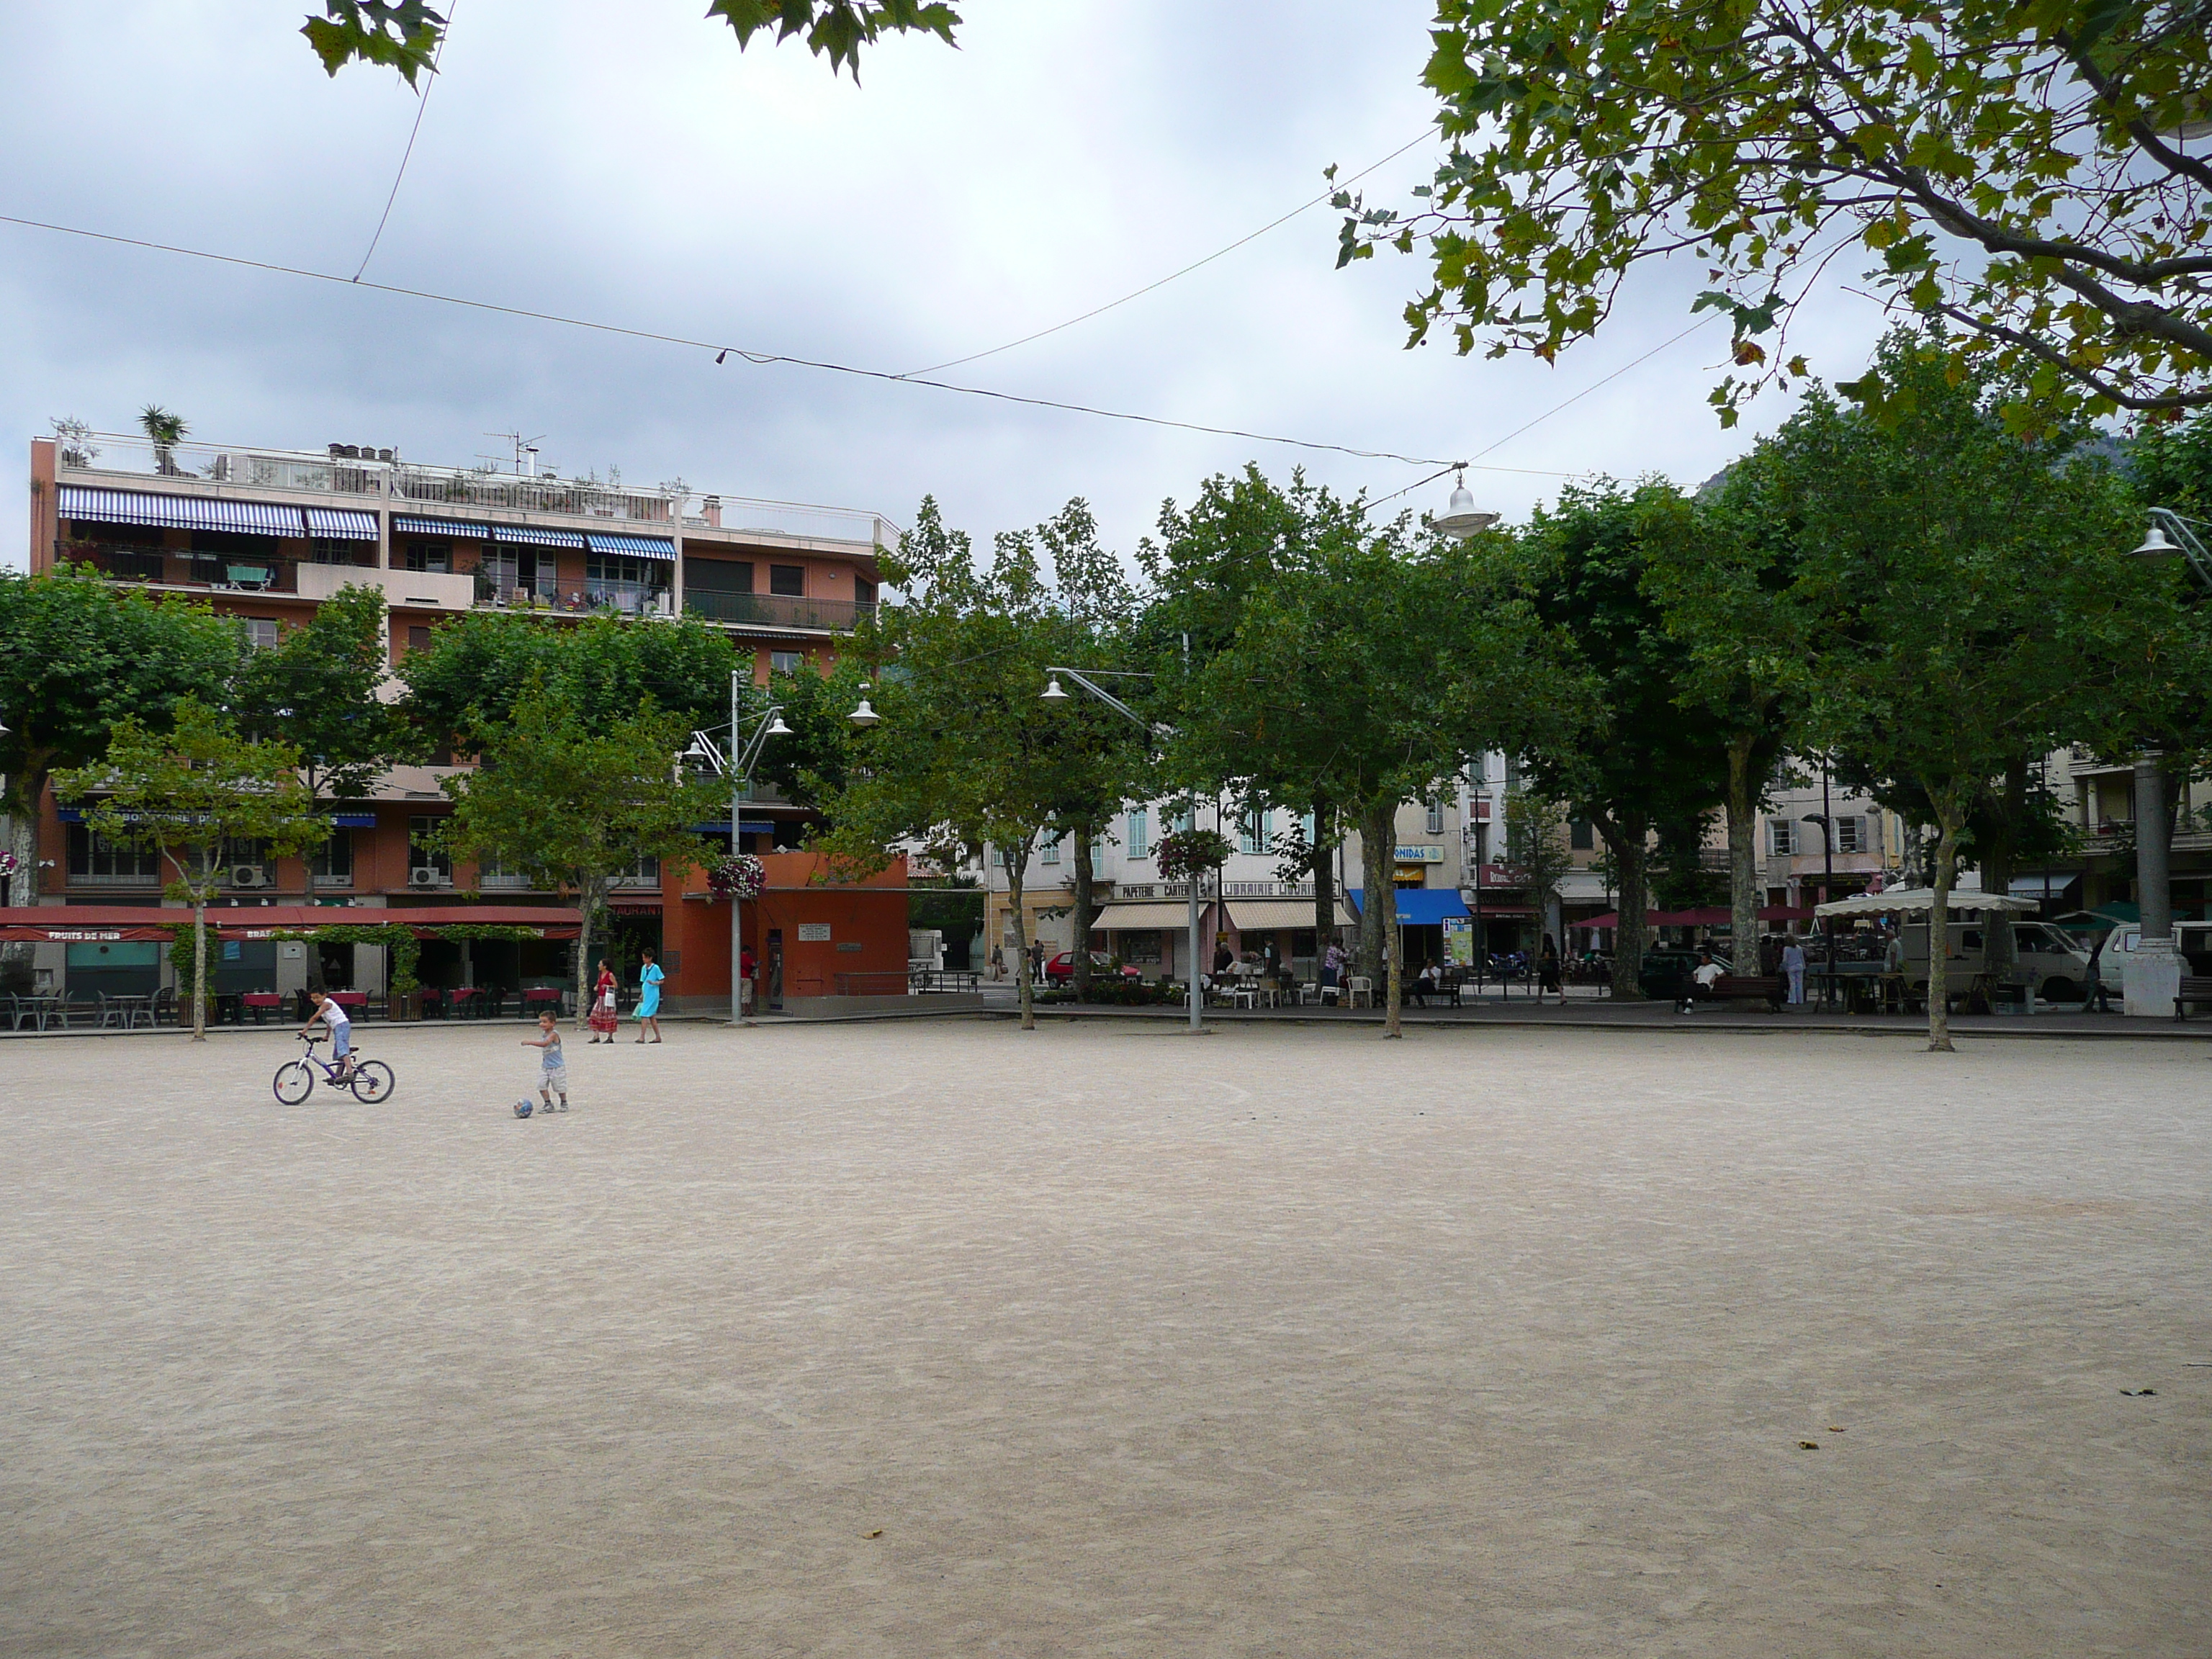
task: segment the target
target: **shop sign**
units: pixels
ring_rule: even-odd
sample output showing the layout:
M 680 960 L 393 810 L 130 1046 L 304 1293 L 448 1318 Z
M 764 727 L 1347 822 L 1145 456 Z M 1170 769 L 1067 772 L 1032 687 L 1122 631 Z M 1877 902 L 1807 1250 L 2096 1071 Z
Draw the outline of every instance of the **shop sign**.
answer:
M 1444 848 L 1440 844 L 1423 844 L 1419 845 L 1400 845 L 1395 848 L 1395 856 L 1397 862 L 1413 864 L 1442 864 L 1444 860 Z
M 52 942 L 119 942 L 125 938 L 121 930 L 65 929 L 51 928 L 45 930 L 46 939 Z
M 831 925 L 825 922 L 802 922 L 798 925 L 797 935 L 799 942 L 829 942 L 831 939 Z

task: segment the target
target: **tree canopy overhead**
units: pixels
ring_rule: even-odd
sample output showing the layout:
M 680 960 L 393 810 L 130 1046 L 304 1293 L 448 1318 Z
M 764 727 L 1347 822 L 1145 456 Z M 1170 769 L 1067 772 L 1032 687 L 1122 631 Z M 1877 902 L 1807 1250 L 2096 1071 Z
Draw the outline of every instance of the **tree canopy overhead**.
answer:
M 860 51 L 887 33 L 917 32 L 935 34 L 950 45 L 961 18 L 950 6 L 933 0 L 711 0 L 706 15 L 727 21 L 742 48 L 758 33 L 772 30 L 778 42 L 801 36 L 812 53 L 828 58 L 834 72 L 848 68 L 858 82 Z M 416 87 L 419 74 L 431 68 L 447 27 L 447 16 L 421 0 L 324 0 L 322 16 L 310 15 L 301 30 L 331 76 L 355 60 L 387 65 Z
M 2212 404 L 2212 246 L 2206 242 L 2212 166 L 2198 143 L 2212 109 L 2212 33 L 2202 0 L 1980 0 L 1941 8 L 1893 0 L 1441 0 L 1426 72 L 1451 149 L 1410 216 L 1346 195 L 1340 261 L 1370 256 L 1378 243 L 1426 253 L 1433 283 L 1406 311 L 1416 342 L 1448 327 L 1462 352 L 1525 350 L 1546 359 L 1601 326 L 1633 268 L 1677 253 L 1700 262 L 1711 285 L 1695 303 L 1730 317 L 1737 368 L 1712 394 L 1725 424 L 1757 387 L 1807 373 L 1783 343 L 1790 320 L 1826 264 L 1855 246 L 1876 259 L 1866 279 L 1891 306 L 1948 326 L 1966 352 L 1992 361 L 2046 411 L 2170 410 Z

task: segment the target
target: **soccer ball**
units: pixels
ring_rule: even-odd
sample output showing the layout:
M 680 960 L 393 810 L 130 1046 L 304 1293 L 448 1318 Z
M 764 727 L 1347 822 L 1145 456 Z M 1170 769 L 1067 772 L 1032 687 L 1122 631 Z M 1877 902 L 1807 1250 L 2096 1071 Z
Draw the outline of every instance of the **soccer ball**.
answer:
M 532 1116 L 534 1109 L 533 1103 L 527 1097 L 518 1100 L 514 1108 L 514 1115 L 520 1119 L 526 1119 Z

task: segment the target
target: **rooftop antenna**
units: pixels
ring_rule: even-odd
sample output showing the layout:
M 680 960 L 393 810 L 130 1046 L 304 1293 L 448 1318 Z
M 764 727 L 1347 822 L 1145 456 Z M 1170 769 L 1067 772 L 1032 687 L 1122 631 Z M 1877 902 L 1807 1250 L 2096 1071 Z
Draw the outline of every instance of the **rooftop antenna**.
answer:
M 514 472 L 519 476 L 535 477 L 536 459 L 539 452 L 538 447 L 546 434 L 527 438 L 517 432 L 489 432 L 484 434 L 508 440 L 513 447 Z

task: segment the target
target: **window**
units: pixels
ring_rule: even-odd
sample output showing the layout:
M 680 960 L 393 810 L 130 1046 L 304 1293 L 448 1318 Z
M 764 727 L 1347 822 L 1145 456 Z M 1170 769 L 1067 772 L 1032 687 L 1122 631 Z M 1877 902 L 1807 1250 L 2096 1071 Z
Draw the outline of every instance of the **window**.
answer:
M 684 576 L 687 592 L 748 594 L 754 591 L 754 566 L 750 562 L 696 557 L 686 554 Z
M 312 544 L 312 562 L 324 565 L 374 564 L 375 544 L 373 541 L 356 538 L 314 538 Z
M 315 886 L 344 886 L 351 884 L 353 872 L 353 847 L 352 830 L 336 827 L 326 841 L 311 850 L 309 856 L 311 875 Z
M 437 880 L 449 882 L 452 876 L 451 855 L 441 848 L 429 844 L 430 839 L 444 819 L 426 815 L 410 817 L 409 860 L 410 885 L 416 871 L 427 869 L 434 872 Z
M 1040 863 L 1048 866 L 1058 866 L 1060 861 L 1060 840 L 1056 836 L 1045 841 L 1041 855 Z
M 872 580 L 856 577 L 854 583 L 855 600 L 861 604 L 873 604 L 877 596 L 877 584 Z
M 772 565 L 770 568 L 770 590 L 771 594 L 802 597 L 805 594 L 805 570 L 804 567 Z
M 1174 811 L 1170 818 L 1174 833 L 1188 833 L 1194 826 L 1194 814 L 1193 807 L 1185 805 Z
M 245 618 L 240 620 L 246 643 L 250 649 L 257 651 L 272 648 L 278 644 L 281 632 L 279 624 L 275 620 Z
M 1768 850 L 1771 856 L 1792 856 L 1798 851 L 1797 825 L 1787 819 L 1776 817 L 1768 819 Z
M 1425 832 L 1431 836 L 1442 835 L 1444 830 L 1444 807 L 1441 802 L 1432 800 L 1426 805 Z
M 1860 853 L 1869 850 L 1866 835 L 1866 821 L 1862 816 L 1837 817 L 1833 821 L 1836 853 Z
M 1308 811 L 1298 820 L 1304 844 L 1310 850 L 1316 844 L 1316 818 L 1314 813 Z
M 410 652 L 428 649 L 431 643 L 431 629 L 426 625 L 410 625 L 407 630 L 407 648 Z
M 1594 851 L 1595 843 L 1594 824 L 1589 820 L 1576 819 L 1570 822 L 1569 830 L 1571 849 L 1576 851 Z
M 805 667 L 806 659 L 803 653 L 792 651 L 772 651 L 769 654 L 771 673 L 796 674 Z
M 451 544 L 446 542 L 410 539 L 404 544 L 404 565 L 407 570 L 427 573 L 449 573 L 452 566 Z
M 1249 855 L 1262 854 L 1267 851 L 1272 813 L 1268 809 L 1249 810 L 1243 815 L 1240 824 L 1240 852 Z
M 1146 860 L 1151 856 L 1149 815 L 1146 808 L 1132 809 L 1127 815 L 1127 847 L 1128 856 L 1133 860 Z
M 222 848 L 219 863 L 222 881 L 231 887 L 262 887 L 273 884 L 276 873 L 275 860 L 264 842 L 259 839 L 226 837 Z M 240 871 L 258 873 L 243 883 L 234 878 Z
M 125 885 L 156 885 L 161 880 L 161 856 L 155 849 L 118 845 L 96 835 L 81 823 L 68 825 L 68 869 L 72 882 Z
M 617 885 L 659 885 L 660 879 L 660 864 L 656 857 L 641 856 L 629 864 L 612 872 L 612 878 Z

